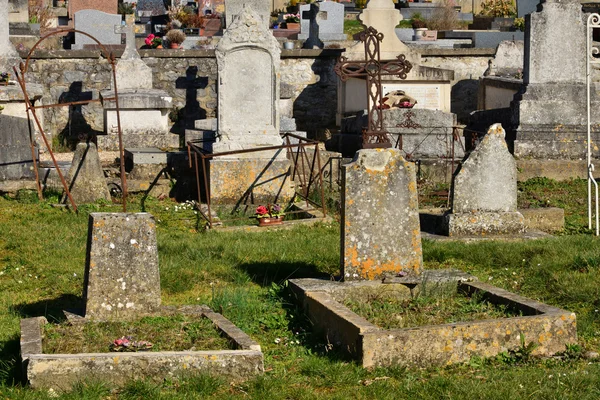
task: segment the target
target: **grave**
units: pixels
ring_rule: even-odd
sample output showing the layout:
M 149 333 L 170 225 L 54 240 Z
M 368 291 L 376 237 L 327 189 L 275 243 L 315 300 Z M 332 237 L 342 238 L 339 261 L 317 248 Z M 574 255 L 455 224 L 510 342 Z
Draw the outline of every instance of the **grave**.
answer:
M 238 382 L 264 373 L 263 356 L 259 345 L 229 321 L 206 306 L 191 306 L 169 307 L 160 305 L 160 283 L 154 218 L 148 213 L 91 213 L 89 223 L 85 281 L 84 286 L 85 318 L 72 313 L 64 313 L 72 324 L 91 324 L 100 321 L 132 321 L 145 315 L 154 316 L 187 315 L 193 318 L 208 318 L 235 349 L 209 350 L 86 353 L 68 354 L 44 354 L 42 350 L 43 326 L 48 323 L 44 317 L 21 319 L 21 355 L 27 380 L 33 388 L 60 390 L 69 390 L 80 381 L 92 379 L 102 380 L 116 386 L 124 386 L 133 380 L 145 377 L 161 384 L 165 379 L 178 380 L 185 374 L 208 374 L 224 376 L 230 381 Z
M 263 23 L 264 29 L 269 29 L 270 18 L 270 5 L 268 1 L 260 0 L 227 0 L 225 3 L 225 28 L 229 29 L 232 25 L 234 21 L 243 11 L 244 7 L 248 7 L 254 10 L 260 17 Z
M 111 197 L 98 154 L 96 145 L 91 142 L 81 142 L 77 144 L 67 178 L 71 195 L 76 204 L 92 203 L 100 200 L 110 201 Z
M 74 13 L 74 28 L 95 37 L 102 45 L 121 45 L 121 34 L 114 31 L 114 26 L 121 24 L 122 16 L 117 14 L 111 14 L 100 11 L 89 9 L 85 9 Z M 96 42 L 87 36 L 75 33 L 75 44 L 71 47 L 74 49 L 83 49 L 86 45 L 97 46 Z
M 488 69 L 485 71 L 484 76 L 479 78 L 478 103 L 478 110 L 488 110 L 492 109 L 509 108 L 514 96 L 522 86 L 524 41 L 503 41 L 498 46 L 494 59 L 490 61 Z
M 321 48 L 324 46 L 318 46 L 318 42 L 342 41 L 347 39 L 344 29 L 344 5 L 342 4 L 330 1 L 316 3 L 303 5 L 300 6 L 301 26 L 301 33 L 297 35 L 299 40 L 307 40 L 309 45 L 305 47 L 312 48 L 314 44 Z
M 240 14 L 229 27 L 218 44 L 216 51 L 219 78 L 218 89 L 218 139 L 211 148 L 214 153 L 255 150 L 270 146 L 281 146 L 283 142 L 279 134 L 280 120 L 279 104 L 280 92 L 280 45 L 263 23 L 261 17 L 252 8 L 245 6 Z M 289 165 L 284 148 L 279 150 L 255 151 L 214 157 L 210 163 L 210 193 L 212 201 L 237 204 L 242 198 L 244 202 L 284 202 L 292 198 L 294 193 L 289 181 Z M 251 75 L 254 79 L 247 79 Z
M 534 355 L 549 356 L 564 350 L 565 343 L 573 342 L 577 339 L 575 314 L 522 297 L 484 283 L 477 282 L 475 277 L 455 270 L 422 270 L 421 239 L 419 227 L 415 167 L 404 160 L 399 151 L 392 149 L 359 150 L 352 163 L 343 167 L 341 238 L 342 282 L 313 279 L 294 279 L 290 281 L 290 287 L 310 320 L 314 330 L 325 338 L 333 349 L 349 353 L 364 367 L 431 367 L 467 362 L 474 357 L 493 357 L 500 353 L 522 348 L 522 338 L 535 345 Z M 448 293 L 463 296 L 479 296 L 493 304 L 503 305 L 516 312 L 517 316 L 397 329 L 384 329 L 358 315 L 343 304 L 349 300 L 360 303 L 370 299 L 397 300 L 414 298 L 423 295 L 438 297 L 441 302 Z
M 525 228 L 523 215 L 517 211 L 517 172 L 516 161 L 509 151 L 505 139 L 505 131 L 499 123 L 490 127 L 486 135 L 463 163 L 454 177 L 451 194 L 452 200 L 452 211 L 444 217 L 444 231 L 449 236 L 455 236 L 513 234 L 523 233 Z
M 31 179 L 35 177 L 30 138 L 34 131 L 33 123 L 29 123 L 27 119 L 8 115 L 4 115 L 0 112 L 0 181 L 12 180 Z M 35 157 L 37 158 L 37 149 Z
M 112 27 L 115 32 L 121 32 L 126 34 L 126 48 L 116 66 L 117 86 L 119 99 L 120 119 L 124 147 L 156 147 L 164 149 L 179 147 L 179 136 L 170 133 L 168 114 L 173 105 L 172 99 L 165 90 L 153 89 L 153 82 L 152 71 L 141 58 L 136 48 L 135 41 L 135 35 L 132 25 L 118 25 Z M 104 118 L 105 136 L 98 136 L 98 147 L 103 150 L 115 150 L 119 149 L 116 104 L 115 100 L 106 100 L 114 97 L 114 90 L 107 90 L 100 93 L 104 110 Z
M 167 11 L 163 0 L 138 0 L 136 7 L 137 12 L 140 17 L 148 17 L 162 15 L 166 15 Z

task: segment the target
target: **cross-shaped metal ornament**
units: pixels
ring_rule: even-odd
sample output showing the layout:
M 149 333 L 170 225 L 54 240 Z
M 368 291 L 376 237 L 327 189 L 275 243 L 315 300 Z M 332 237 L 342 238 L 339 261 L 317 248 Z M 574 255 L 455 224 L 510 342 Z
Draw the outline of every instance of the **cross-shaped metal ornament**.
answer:
M 383 117 L 381 103 L 383 95 L 381 81 L 381 76 L 396 76 L 405 80 L 413 65 L 406 59 L 405 55 L 399 55 L 396 60 L 380 61 L 380 43 L 384 36 L 371 26 L 360 34 L 360 39 L 365 45 L 365 61 L 350 61 L 345 57 L 340 57 L 334 69 L 336 73 L 344 82 L 353 77 L 366 78 L 368 117 L 368 127 L 363 128 L 363 148 L 392 148 L 387 132 L 383 127 Z

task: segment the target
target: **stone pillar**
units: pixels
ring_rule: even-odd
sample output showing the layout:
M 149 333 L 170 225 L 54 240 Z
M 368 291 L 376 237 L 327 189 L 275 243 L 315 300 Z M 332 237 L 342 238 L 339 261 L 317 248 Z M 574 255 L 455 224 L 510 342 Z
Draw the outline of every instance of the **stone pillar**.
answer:
M 450 236 L 488 235 L 493 234 L 511 234 L 524 232 L 524 218 L 517 210 L 517 172 L 516 161 L 509 151 L 505 139 L 505 132 L 500 124 L 493 124 L 486 135 L 464 162 L 454 178 L 452 190 L 452 212 L 444 217 L 444 231 Z
M 405 160 L 398 149 L 371 149 L 358 151 L 352 163 L 343 166 L 341 240 L 341 267 L 344 280 L 380 280 L 386 275 L 397 276 L 419 276 L 422 269 L 422 253 L 415 165 Z
M 157 246 L 154 217 L 147 213 L 91 213 L 89 219 L 88 238 L 84 290 L 83 296 L 85 303 L 85 317 L 97 320 L 131 320 L 156 311 L 161 304 Z

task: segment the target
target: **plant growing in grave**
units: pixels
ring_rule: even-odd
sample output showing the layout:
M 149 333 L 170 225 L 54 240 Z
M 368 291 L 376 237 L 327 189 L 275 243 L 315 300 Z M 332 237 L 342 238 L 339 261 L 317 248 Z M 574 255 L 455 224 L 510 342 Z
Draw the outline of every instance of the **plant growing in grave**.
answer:
M 483 16 L 492 17 L 516 17 L 516 9 L 513 0 L 488 0 L 480 4 L 482 9 L 479 15 Z
M 121 15 L 130 14 L 134 14 L 135 10 L 133 4 L 131 3 L 120 3 L 118 7 L 118 14 L 123 14 Z
M 413 29 L 416 29 L 427 28 L 427 24 L 425 20 L 422 17 L 420 13 L 414 13 L 411 19 L 411 24 Z
M 300 21 L 300 15 L 299 13 L 293 14 L 289 13 L 291 14 L 285 14 L 284 17 L 283 17 L 286 23 L 299 23 Z
M 179 45 L 185 41 L 186 37 L 186 35 L 181 30 L 177 29 L 172 29 L 167 32 L 166 37 L 169 43 Z
M 457 28 L 458 24 L 458 16 L 456 11 L 454 8 L 456 4 L 453 0 L 443 0 L 441 3 L 442 7 L 435 9 L 428 21 L 428 29 L 435 30 L 452 30 Z
M 254 217 L 258 219 L 265 218 L 276 218 L 283 217 L 285 214 L 282 207 L 278 204 L 269 204 L 266 206 L 261 205 L 256 208 Z

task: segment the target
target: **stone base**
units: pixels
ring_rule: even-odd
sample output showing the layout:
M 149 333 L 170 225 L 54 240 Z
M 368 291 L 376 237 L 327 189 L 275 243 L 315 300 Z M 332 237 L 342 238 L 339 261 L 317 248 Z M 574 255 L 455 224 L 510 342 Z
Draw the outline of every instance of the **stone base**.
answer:
M 127 134 L 123 132 L 123 146 L 126 147 L 138 148 L 145 147 L 155 147 L 161 149 L 178 149 L 180 145 L 180 139 L 179 135 L 167 132 L 157 134 L 147 133 Z M 97 136 L 98 149 L 104 151 L 119 151 L 119 144 L 118 133 Z
M 497 213 L 487 212 L 480 212 L 476 213 L 460 213 L 448 214 L 444 216 L 442 231 L 449 236 L 472 236 L 493 235 L 523 233 L 525 230 L 524 216 L 519 212 L 501 212 Z
M 210 190 L 211 202 L 223 204 L 247 204 L 286 203 L 294 197 L 295 193 L 289 174 L 290 168 L 290 163 L 287 159 L 279 160 L 256 158 L 246 158 L 242 159 L 212 159 L 209 164 Z

